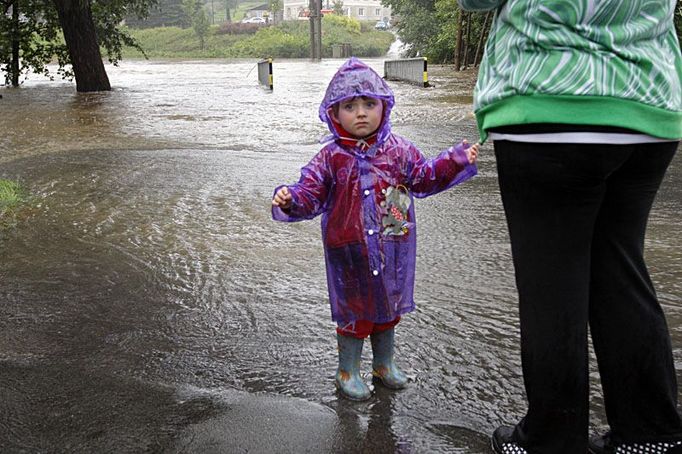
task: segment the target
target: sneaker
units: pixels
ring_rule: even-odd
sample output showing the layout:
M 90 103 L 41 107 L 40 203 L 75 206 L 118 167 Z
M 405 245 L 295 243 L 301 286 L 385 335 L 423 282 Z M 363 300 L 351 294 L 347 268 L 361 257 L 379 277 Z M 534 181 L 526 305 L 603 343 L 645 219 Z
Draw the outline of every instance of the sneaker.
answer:
M 513 439 L 513 433 L 515 429 L 513 426 L 499 426 L 494 432 L 492 436 L 492 448 L 495 453 L 500 454 L 527 454 L 527 451 L 516 443 Z
M 682 454 L 682 441 L 637 443 L 627 443 L 616 445 L 612 442 L 609 432 L 606 434 L 592 438 L 589 443 L 589 453 L 592 454 Z

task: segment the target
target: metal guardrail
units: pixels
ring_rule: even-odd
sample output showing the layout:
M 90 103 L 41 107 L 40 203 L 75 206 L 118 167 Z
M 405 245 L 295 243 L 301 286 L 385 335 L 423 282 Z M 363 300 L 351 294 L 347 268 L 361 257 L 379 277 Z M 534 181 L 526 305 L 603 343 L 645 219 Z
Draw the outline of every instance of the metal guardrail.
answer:
M 263 85 L 273 91 L 273 77 L 272 58 L 264 60 L 258 62 L 258 78 L 259 84 Z
M 384 61 L 384 78 L 387 80 L 398 80 L 408 82 L 425 87 L 429 87 L 427 65 L 427 57 L 419 57 L 417 58 L 390 60 Z

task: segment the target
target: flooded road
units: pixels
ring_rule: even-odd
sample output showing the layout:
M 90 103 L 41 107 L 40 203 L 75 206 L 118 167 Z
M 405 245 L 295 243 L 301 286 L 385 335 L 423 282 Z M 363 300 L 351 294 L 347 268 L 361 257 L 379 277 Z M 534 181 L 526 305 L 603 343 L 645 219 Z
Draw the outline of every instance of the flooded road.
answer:
M 411 379 L 409 389 L 394 393 L 377 386 L 374 398 L 366 403 L 350 403 L 338 397 L 332 384 L 337 362 L 335 333 L 328 304 L 318 220 L 285 225 L 270 220 L 270 198 L 275 185 L 296 181 L 300 168 L 316 153 L 326 129 L 316 116 L 326 85 L 342 60 L 308 61 L 274 61 L 274 91 L 259 88 L 254 61 L 121 62 L 120 67 L 106 67 L 114 90 L 107 93 L 77 94 L 73 84 L 31 78 L 21 89 L 0 89 L 0 178 L 17 180 L 32 193 L 31 205 L 19 213 L 16 226 L 0 231 L 0 452 L 437 452 L 487 454 L 489 435 L 498 424 L 516 422 L 525 409 L 518 344 L 517 308 L 508 238 L 498 191 L 491 144 L 483 146 L 479 177 L 451 191 L 416 202 L 419 228 L 416 290 L 417 311 L 406 316 L 397 329 L 397 360 Z M 397 100 L 392 119 L 395 132 L 408 137 L 430 156 L 460 139 L 478 140 L 471 109 L 472 74 L 453 74 L 448 67 L 431 67 L 429 75 L 434 88 L 425 89 L 391 81 Z M 682 157 L 676 156 L 652 215 L 647 244 L 651 273 L 671 326 L 678 379 L 682 379 Z M 592 430 L 605 428 L 596 365 L 593 360 Z M 369 381 L 371 354 L 366 342 L 362 363 Z M 365 60 L 382 74 L 383 59 Z

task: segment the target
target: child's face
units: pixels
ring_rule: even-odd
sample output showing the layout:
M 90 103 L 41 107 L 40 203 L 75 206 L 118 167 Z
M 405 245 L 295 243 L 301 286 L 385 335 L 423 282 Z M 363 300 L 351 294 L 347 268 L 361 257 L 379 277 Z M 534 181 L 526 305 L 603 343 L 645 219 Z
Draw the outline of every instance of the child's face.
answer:
M 357 97 L 339 103 L 338 114 L 332 112 L 334 119 L 348 132 L 357 138 L 363 138 L 368 136 L 375 132 L 379 127 L 381 123 L 383 115 L 383 103 L 379 99 L 368 97 Z

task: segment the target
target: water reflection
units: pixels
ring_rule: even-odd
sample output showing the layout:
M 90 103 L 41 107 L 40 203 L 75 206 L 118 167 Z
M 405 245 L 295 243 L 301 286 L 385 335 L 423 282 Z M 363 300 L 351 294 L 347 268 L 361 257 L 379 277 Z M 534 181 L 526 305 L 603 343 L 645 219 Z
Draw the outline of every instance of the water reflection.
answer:
M 350 446 L 364 446 L 367 451 L 486 453 L 488 435 L 499 423 L 516 421 L 525 408 L 519 356 L 515 290 L 507 236 L 490 145 L 483 146 L 479 177 L 456 190 L 416 202 L 420 223 L 416 294 L 418 310 L 405 318 L 396 331 L 398 360 L 412 381 L 410 388 L 395 394 L 378 386 L 372 402 L 353 405 L 335 396 L 336 343 L 327 300 L 318 222 L 283 225 L 270 221 L 269 201 L 274 185 L 296 179 L 300 168 L 318 149 L 317 141 L 326 131 L 315 115 L 327 83 L 341 61 L 275 61 L 275 90 L 269 93 L 256 85 L 252 61 L 130 62 L 108 69 L 114 91 L 81 96 L 72 85 L 31 80 L 20 90 L 3 89 L 0 104 L 0 178 L 18 179 L 36 196 L 36 203 L 27 209 L 16 229 L 0 231 L 0 414 L 0 446 L 3 451 L 41 451 L 57 445 L 67 450 L 200 452 L 252 440 L 219 435 L 239 414 L 252 418 L 273 408 L 276 422 L 296 417 L 322 429 L 309 434 L 306 445 L 317 452 L 342 452 Z M 391 83 L 397 98 L 393 127 L 430 155 L 462 138 L 477 138 L 468 100 L 473 86 L 472 74 L 453 74 L 446 68 L 430 67 L 431 89 Z M 674 162 L 653 212 L 647 244 L 652 273 L 672 329 L 678 375 L 682 369 L 682 228 L 679 223 L 682 177 L 679 156 Z M 593 361 L 593 431 L 605 425 Z M 371 359 L 366 347 L 362 370 L 369 371 Z M 268 396 L 267 404 L 246 399 L 252 395 Z M 294 429 L 270 422 L 271 431 Z M 382 59 L 369 61 L 380 72 Z M 284 399 L 293 398 L 294 413 Z M 248 423 L 233 427 L 248 432 Z

